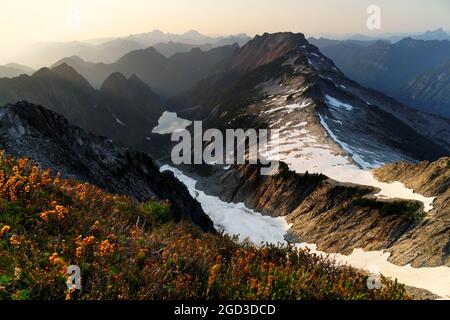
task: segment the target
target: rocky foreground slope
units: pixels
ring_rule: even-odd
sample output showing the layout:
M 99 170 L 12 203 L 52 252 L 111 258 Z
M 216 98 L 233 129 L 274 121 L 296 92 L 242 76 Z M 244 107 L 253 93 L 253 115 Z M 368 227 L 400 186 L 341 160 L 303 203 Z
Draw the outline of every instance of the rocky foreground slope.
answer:
M 25 157 L 35 160 L 42 168 L 49 168 L 61 173 L 63 177 L 89 182 L 109 192 L 128 195 L 141 201 L 153 198 L 159 200 L 168 199 L 171 203 L 173 213 L 178 220 L 183 219 L 189 220 L 206 231 L 215 231 L 212 222 L 203 211 L 199 203 L 190 196 L 185 186 L 176 179 L 169 173 L 160 173 L 157 167 L 149 157 L 143 154 L 115 146 L 110 140 L 87 133 L 81 129 L 71 125 L 61 116 L 42 107 L 23 102 L 11 105 L 0 108 L 0 148 L 10 155 L 17 157 Z

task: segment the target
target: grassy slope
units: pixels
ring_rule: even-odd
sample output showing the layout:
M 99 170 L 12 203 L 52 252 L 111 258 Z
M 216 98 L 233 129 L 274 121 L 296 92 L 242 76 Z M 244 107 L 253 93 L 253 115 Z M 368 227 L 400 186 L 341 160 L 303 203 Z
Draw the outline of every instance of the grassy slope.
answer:
M 42 171 L 25 159 L 17 160 L 0 156 L 0 299 L 207 299 L 397 299 L 406 298 L 403 286 L 383 279 L 384 287 L 380 290 L 368 290 L 366 284 L 367 276 L 347 267 L 338 267 L 305 251 L 297 251 L 290 247 L 267 246 L 258 248 L 249 243 L 238 244 L 236 240 L 226 236 L 202 233 L 195 227 L 186 223 L 175 224 L 171 221 L 167 203 L 148 202 L 139 204 L 127 197 L 109 194 L 91 185 L 52 177 L 48 171 Z M 80 292 L 67 290 L 65 270 L 69 264 L 80 265 L 82 274 L 82 288 Z

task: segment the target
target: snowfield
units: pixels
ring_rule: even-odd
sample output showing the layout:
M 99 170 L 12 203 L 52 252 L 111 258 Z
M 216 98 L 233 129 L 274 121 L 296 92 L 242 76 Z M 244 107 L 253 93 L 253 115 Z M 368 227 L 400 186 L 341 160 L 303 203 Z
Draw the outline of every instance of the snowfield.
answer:
M 414 200 L 422 202 L 424 206 L 424 211 L 428 212 L 433 209 L 433 202 L 436 197 L 426 197 L 413 191 L 400 182 L 386 183 L 380 182 L 374 178 L 371 168 L 380 167 L 381 163 L 375 162 L 371 163 L 364 161 L 357 151 L 350 146 L 338 139 L 330 129 L 320 114 L 320 123 L 327 134 L 346 154 L 337 152 L 327 143 L 321 142 L 320 137 L 315 133 L 311 132 L 306 129 L 308 123 L 302 122 L 297 124 L 290 121 L 284 125 L 281 124 L 283 118 L 279 119 L 269 127 L 274 128 L 279 127 L 278 131 L 274 130 L 272 138 L 269 144 L 269 152 L 262 155 L 272 160 L 279 160 L 287 163 L 290 169 L 298 173 L 303 173 L 307 171 L 311 173 L 322 173 L 333 179 L 341 182 L 345 182 L 376 187 L 381 190 L 376 196 L 383 198 L 396 198 Z M 286 110 L 286 106 L 279 108 L 279 110 Z
M 328 95 L 325 96 L 325 97 L 327 104 L 331 107 L 344 109 L 348 111 L 352 111 L 353 110 L 353 106 L 350 105 L 342 102 Z
M 171 170 L 178 179 L 186 185 L 191 195 L 199 201 L 204 211 L 212 220 L 217 228 L 223 230 L 230 235 L 239 235 L 240 241 L 248 239 L 256 244 L 267 243 L 285 243 L 284 236 L 290 227 L 283 217 L 276 218 L 265 216 L 248 208 L 242 203 L 227 203 L 214 196 L 208 196 L 202 191 L 196 189 L 196 181 L 185 175 L 179 170 L 168 165 L 160 167 L 161 171 Z M 445 299 L 450 299 L 450 267 L 413 268 L 409 265 L 405 266 L 398 266 L 388 262 L 389 254 L 382 251 L 366 251 L 359 249 L 354 250 L 352 254 L 347 256 L 339 254 L 327 254 L 317 250 L 317 245 L 303 243 L 296 246 L 301 249 L 308 248 L 310 252 L 334 260 L 339 264 L 349 265 L 372 273 L 377 272 L 410 286 L 425 289 Z
M 191 195 L 201 204 L 203 209 L 208 215 L 214 223 L 215 227 L 220 230 L 224 230 L 227 234 L 234 235 L 238 235 L 241 241 L 248 239 L 257 244 L 269 242 L 270 243 L 284 243 L 284 235 L 289 228 L 289 226 L 284 218 L 273 218 L 268 216 L 264 216 L 248 208 L 242 203 L 228 203 L 221 201 L 218 197 L 206 195 L 204 192 L 196 189 L 196 181 L 185 175 L 178 169 L 165 165 L 160 168 L 161 172 L 168 170 L 173 172 L 177 178 L 179 180 L 186 185 Z

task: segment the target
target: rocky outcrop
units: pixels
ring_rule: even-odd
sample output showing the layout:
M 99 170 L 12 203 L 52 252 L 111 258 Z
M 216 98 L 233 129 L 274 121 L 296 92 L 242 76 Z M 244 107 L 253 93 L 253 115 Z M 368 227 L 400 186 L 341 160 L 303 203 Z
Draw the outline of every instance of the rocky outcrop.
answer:
M 175 220 L 183 219 L 191 221 L 205 231 L 214 231 L 213 223 L 203 211 L 199 203 L 191 197 L 186 187 L 181 183 L 170 173 L 160 173 L 158 168 L 149 157 L 144 154 L 117 147 L 108 139 L 90 134 L 77 127 L 71 125 L 61 116 L 42 107 L 37 106 L 24 102 L 13 105 L 8 105 L 0 109 L 0 148 L 5 150 L 7 154 L 17 157 L 27 157 L 34 160 L 43 168 L 48 168 L 61 173 L 63 177 L 89 182 L 112 193 L 125 194 L 142 201 L 152 198 L 159 200 L 169 200 L 172 205 L 172 210 Z
M 265 33 L 260 36 L 258 35 L 237 51 L 223 65 L 223 69 L 227 71 L 234 70 L 243 73 L 256 69 L 256 68 L 269 63 L 299 48 L 300 45 L 307 45 L 308 43 L 303 34 L 299 33 L 282 32 L 278 33 L 272 34 Z
M 450 265 L 450 157 L 445 157 L 433 162 L 426 161 L 416 164 L 403 162 L 399 162 L 387 165 L 375 170 L 375 176 L 381 181 L 387 182 L 396 181 L 400 181 L 413 190 L 430 197 L 436 197 L 433 203 L 434 209 L 413 229 L 401 238 L 393 247 L 393 252 L 392 261 L 397 262 L 404 261 L 404 256 L 407 255 L 414 266 L 427 266 Z
M 331 253 L 340 253 L 349 254 L 355 249 L 361 248 L 367 251 L 387 250 L 392 253 L 391 262 L 401 265 L 411 263 L 414 267 L 449 265 L 448 244 L 449 221 L 441 217 L 439 222 L 434 222 L 439 207 L 424 216 L 421 205 L 414 201 L 395 199 L 388 200 L 376 199 L 371 195 L 379 190 L 372 187 L 337 182 L 322 175 L 312 174 L 297 174 L 289 170 L 286 165 L 282 164 L 279 173 L 273 176 L 260 176 L 260 166 L 252 165 L 236 166 L 228 170 L 217 168 L 203 169 L 200 176 L 198 167 L 194 173 L 199 181 L 197 187 L 220 197 L 223 201 L 234 202 L 244 202 L 247 206 L 267 215 L 276 216 L 284 216 L 292 225 L 286 239 L 291 242 L 317 243 L 319 250 Z

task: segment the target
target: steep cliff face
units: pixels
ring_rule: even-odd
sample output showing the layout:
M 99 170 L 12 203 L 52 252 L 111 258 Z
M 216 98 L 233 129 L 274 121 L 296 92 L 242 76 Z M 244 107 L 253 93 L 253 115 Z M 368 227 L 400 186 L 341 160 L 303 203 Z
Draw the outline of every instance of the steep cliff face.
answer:
M 188 219 L 206 231 L 214 231 L 212 222 L 203 211 L 199 203 L 191 197 L 185 186 L 177 180 L 169 173 L 160 173 L 158 168 L 149 157 L 144 154 L 117 147 L 110 140 L 89 134 L 77 127 L 70 125 L 64 118 L 49 110 L 24 102 L 13 105 L 8 105 L 0 109 L 0 148 L 5 150 L 7 154 L 17 157 L 27 157 L 34 160 L 44 168 L 50 168 L 68 178 L 90 182 L 110 192 L 129 195 L 139 200 L 146 200 L 150 198 L 161 200 L 167 199 L 172 203 L 173 213 L 176 219 Z
M 298 174 L 288 170 L 286 165 L 282 164 L 279 173 L 273 176 L 260 176 L 260 166 L 250 165 L 235 166 L 228 170 L 212 168 L 199 179 L 198 187 L 212 194 L 220 196 L 222 200 L 230 202 L 244 202 L 247 206 L 267 215 L 276 216 L 284 216 L 292 225 L 286 239 L 291 242 L 315 243 L 322 252 L 349 254 L 354 249 L 362 248 L 367 251 L 388 250 L 392 255 L 390 261 L 399 265 L 411 264 L 416 267 L 450 265 L 448 234 L 450 223 L 447 213 L 442 212 L 439 204 L 434 203 L 435 209 L 424 215 L 420 202 L 410 200 L 374 198 L 372 194 L 379 191 L 373 187 L 338 182 L 323 175 L 311 174 Z M 216 182 L 212 187 L 212 181 Z

